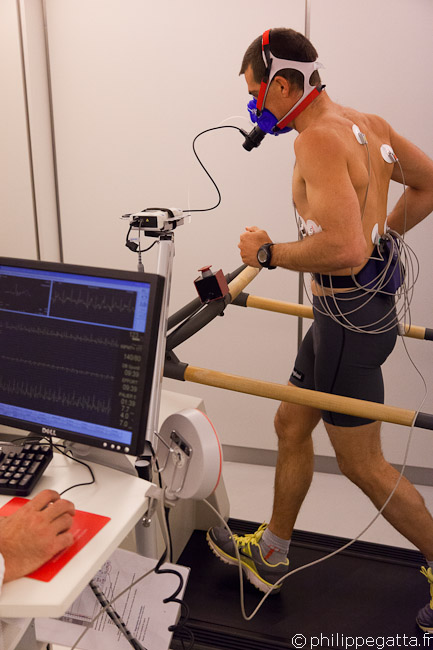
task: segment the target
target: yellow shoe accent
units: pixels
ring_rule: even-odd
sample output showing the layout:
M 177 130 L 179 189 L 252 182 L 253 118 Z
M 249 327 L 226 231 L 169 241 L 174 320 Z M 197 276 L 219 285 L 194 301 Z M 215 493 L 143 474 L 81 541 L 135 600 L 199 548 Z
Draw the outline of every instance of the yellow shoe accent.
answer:
M 289 560 L 275 564 L 271 564 L 264 559 L 259 543 L 268 524 L 264 523 L 254 533 L 243 535 L 234 534 L 229 538 L 231 545 L 238 549 L 241 565 L 248 580 L 256 587 L 265 593 L 269 591 L 278 592 L 281 587 L 281 583 L 274 587 L 274 581 L 283 576 L 287 572 L 289 564 Z M 223 544 L 214 539 L 211 531 L 220 529 L 210 529 L 207 533 L 206 537 L 209 545 L 214 554 L 227 564 L 237 565 L 238 561 L 230 546 L 224 548 L 225 540 Z
M 431 568 L 429 567 L 427 568 L 423 566 L 420 571 L 427 579 L 430 585 L 430 594 L 431 598 L 430 603 L 430 607 L 433 611 L 433 573 Z

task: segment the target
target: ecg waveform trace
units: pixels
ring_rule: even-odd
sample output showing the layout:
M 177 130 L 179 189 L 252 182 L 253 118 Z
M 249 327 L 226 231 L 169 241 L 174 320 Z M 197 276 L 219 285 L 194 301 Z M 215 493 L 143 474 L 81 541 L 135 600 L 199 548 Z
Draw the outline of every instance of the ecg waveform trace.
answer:
M 0 323 L 0 369 L 2 377 L 0 384 L 0 402 L 36 412 L 56 415 L 76 421 L 90 422 L 98 425 L 128 430 L 131 424 L 130 414 L 135 398 L 135 387 L 140 368 L 142 335 L 120 328 L 107 327 L 62 319 L 40 318 L 36 315 L 8 312 Z
M 83 409 L 89 412 L 95 412 L 99 414 L 109 414 L 111 409 L 111 399 L 102 399 L 94 394 L 84 394 L 77 391 L 65 391 L 60 386 L 52 387 L 46 386 L 41 383 L 33 384 L 27 380 L 19 380 L 15 378 L 10 379 L 0 376 L 0 391 L 4 393 L 45 402 L 54 403 L 63 410 L 66 407 L 72 407 L 75 409 Z
M 82 370 L 72 367 L 64 367 L 66 366 L 50 363 L 45 363 L 41 361 L 37 361 L 4 355 L 0 356 L 0 357 L 1 362 L 7 361 L 16 364 L 27 365 L 33 368 L 48 369 L 57 372 L 68 373 L 74 375 L 80 376 L 82 379 L 88 377 L 104 380 L 114 381 L 116 376 L 95 372 L 91 370 Z
M 53 282 L 50 310 L 50 316 L 76 320 L 105 324 L 118 327 L 133 328 L 135 308 L 137 296 L 136 292 L 91 286 L 77 285 L 70 283 Z
M 95 334 L 91 332 L 83 333 L 79 331 L 60 329 L 55 326 L 46 326 L 37 324 L 32 326 L 22 323 L 3 321 L 0 326 L 0 333 L 2 329 L 25 333 L 28 336 L 33 336 L 50 337 L 54 339 L 60 339 L 64 341 L 69 341 L 81 343 L 88 343 L 94 345 L 115 348 L 119 348 L 119 341 L 116 336 L 102 335 L 99 332 Z
M 50 282 L 42 279 L 14 276 L 12 280 L 10 275 L 0 274 L 0 308 L 9 310 L 43 315 L 47 313 L 50 290 Z

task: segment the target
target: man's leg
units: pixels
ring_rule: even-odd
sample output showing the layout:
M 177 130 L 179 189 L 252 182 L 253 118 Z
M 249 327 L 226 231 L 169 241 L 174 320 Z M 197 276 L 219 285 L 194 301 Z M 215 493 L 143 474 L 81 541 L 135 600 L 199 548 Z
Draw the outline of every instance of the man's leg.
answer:
M 354 427 L 339 427 L 325 423 L 326 428 L 335 452 L 341 471 L 367 495 L 378 509 L 382 507 L 396 484 L 399 474 L 383 457 L 380 438 L 380 422 Z M 409 481 L 403 477 L 395 493 L 382 515 L 405 537 L 423 553 L 427 560 L 433 560 L 433 519 L 426 508 L 423 498 Z
M 286 540 L 290 539 L 299 510 L 310 486 L 313 474 L 314 462 L 314 455 L 311 434 L 321 418 L 321 412 L 315 408 L 283 402 L 278 409 L 275 419 L 275 427 L 278 438 L 278 452 L 275 479 L 273 512 L 268 528 L 276 536 Z
M 320 411 L 312 408 L 282 403 L 278 410 L 275 421 L 278 438 L 278 452 L 273 513 L 271 523 L 267 528 L 265 523 L 254 533 L 242 536 L 235 535 L 231 537 L 224 527 L 216 527 L 209 530 L 207 534 L 208 543 L 215 554 L 225 563 L 237 565 L 238 561 L 235 546 L 238 550 L 242 567 L 248 579 L 261 591 L 267 592 L 271 589 L 279 590 L 281 583 L 274 588 L 275 583 L 287 574 L 289 565 L 286 555 L 288 544 L 296 517 L 310 485 L 313 472 L 313 449 L 311 434 L 321 416 Z M 268 541 L 264 542 L 267 535 Z

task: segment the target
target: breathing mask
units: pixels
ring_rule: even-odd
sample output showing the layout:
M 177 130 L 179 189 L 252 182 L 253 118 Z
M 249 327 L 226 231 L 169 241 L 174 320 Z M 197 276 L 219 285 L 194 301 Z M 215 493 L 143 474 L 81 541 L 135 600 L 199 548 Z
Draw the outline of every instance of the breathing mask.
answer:
M 252 131 L 245 135 L 244 149 L 250 150 L 260 144 L 266 134 L 279 135 L 293 130 L 288 125 L 318 96 L 325 86 L 310 86 L 310 79 L 313 72 L 324 67 L 319 61 L 307 62 L 295 61 L 287 59 L 280 59 L 272 55 L 269 41 L 270 29 L 262 35 L 262 54 L 266 69 L 260 88 L 258 98 L 254 98 L 247 104 L 251 120 L 256 125 Z M 290 110 L 279 121 L 271 111 L 264 108 L 270 85 L 276 74 L 283 69 L 291 69 L 300 71 L 304 78 L 304 88 L 302 96 Z
M 249 101 L 247 106 L 251 121 L 259 126 L 262 131 L 268 134 L 277 135 L 291 131 L 292 127 L 285 127 L 281 129 L 274 130 L 278 123 L 278 119 L 272 112 L 267 109 L 264 109 L 258 112 L 257 105 L 257 99 L 255 97 Z

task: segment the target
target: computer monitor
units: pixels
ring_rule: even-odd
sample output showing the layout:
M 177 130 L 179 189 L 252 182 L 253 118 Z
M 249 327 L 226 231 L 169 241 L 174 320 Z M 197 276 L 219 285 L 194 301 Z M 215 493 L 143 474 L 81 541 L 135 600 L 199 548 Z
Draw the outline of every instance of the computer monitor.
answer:
M 163 277 L 153 274 L 103 269 L 82 266 L 5 258 L 0 259 L 0 423 L 29 431 L 124 453 L 139 454 L 143 450 L 152 384 L 164 281 Z

